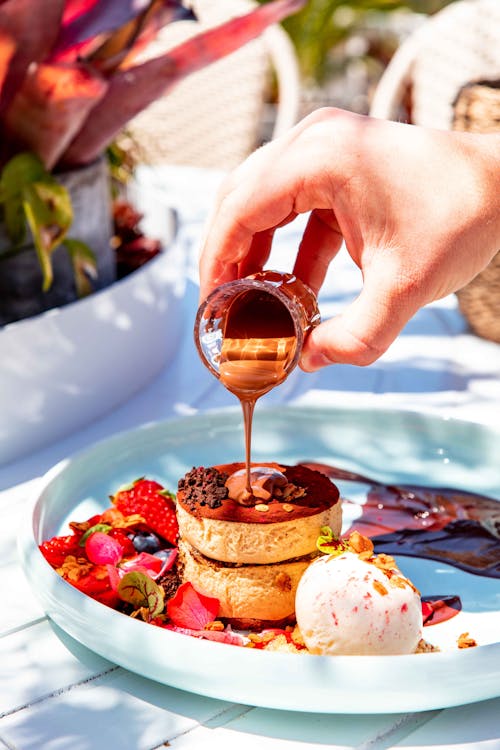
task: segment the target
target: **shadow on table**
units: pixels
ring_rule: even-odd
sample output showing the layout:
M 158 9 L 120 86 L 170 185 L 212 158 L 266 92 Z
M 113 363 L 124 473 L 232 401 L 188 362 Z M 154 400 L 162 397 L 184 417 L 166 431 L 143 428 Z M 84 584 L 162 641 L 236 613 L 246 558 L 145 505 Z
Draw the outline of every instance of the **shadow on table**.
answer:
M 107 669 L 57 695 L 43 701 L 37 718 L 33 709 L 15 726 L 16 738 L 23 750 L 39 750 L 54 742 L 63 750 L 93 750 L 106 747 L 130 750 L 168 746 L 197 750 L 205 745 L 223 750 L 232 750 L 236 747 L 251 748 L 253 740 L 261 750 L 276 748 L 276 741 L 316 744 L 333 748 L 360 750 L 398 746 L 432 747 L 450 742 L 450 732 L 463 743 L 487 742 L 498 738 L 498 726 L 494 719 L 500 707 L 500 699 L 439 711 L 428 711 L 412 714 L 366 714 L 352 715 L 288 712 L 231 703 L 189 693 L 135 675 L 119 667 L 110 665 Z M 90 666 L 95 663 L 95 654 L 79 644 L 56 626 L 52 626 L 57 636 L 77 659 Z

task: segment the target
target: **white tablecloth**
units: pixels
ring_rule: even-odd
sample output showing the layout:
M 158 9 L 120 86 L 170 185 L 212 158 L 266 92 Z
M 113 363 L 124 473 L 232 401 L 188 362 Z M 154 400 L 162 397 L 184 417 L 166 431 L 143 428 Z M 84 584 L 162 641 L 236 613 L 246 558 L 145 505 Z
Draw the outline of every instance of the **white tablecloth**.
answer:
M 124 405 L 59 442 L 0 470 L 0 750 L 150 750 L 168 745 L 175 748 L 304 750 L 324 747 L 378 750 L 391 747 L 500 749 L 500 699 L 459 708 L 404 715 L 349 716 L 290 713 L 225 703 L 156 685 L 111 664 L 54 632 L 27 585 L 16 558 L 15 539 L 19 516 L 39 477 L 57 461 L 102 438 L 150 421 L 235 405 L 235 400 L 203 367 L 193 346 L 192 329 L 197 303 L 197 256 L 200 234 L 221 175 L 190 169 L 144 169 L 139 177 L 146 203 L 153 190 L 156 204 L 175 205 L 179 215 L 178 241 L 185 249 L 187 284 L 179 354 L 157 378 Z M 420 310 L 385 356 L 367 369 L 338 365 L 312 375 L 296 370 L 285 383 L 263 399 L 264 403 L 329 404 L 376 406 L 425 411 L 487 424 L 498 424 L 500 415 L 500 347 L 469 334 L 453 296 Z M 323 317 L 337 312 L 358 292 L 361 276 L 344 251 L 332 266 L 319 299 Z M 279 231 L 270 266 L 290 271 L 303 219 Z M 154 216 L 148 216 L 148 228 L 154 233 Z

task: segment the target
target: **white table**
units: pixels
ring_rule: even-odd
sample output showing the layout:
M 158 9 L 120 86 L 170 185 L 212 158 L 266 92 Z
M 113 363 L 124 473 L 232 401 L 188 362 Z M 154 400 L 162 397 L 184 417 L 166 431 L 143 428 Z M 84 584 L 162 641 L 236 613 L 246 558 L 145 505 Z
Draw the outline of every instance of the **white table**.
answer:
M 234 404 L 234 399 L 205 370 L 195 354 L 191 332 L 197 300 L 196 277 L 196 251 L 202 225 L 220 176 L 191 170 L 147 171 L 141 177 L 146 184 L 158 186 L 162 199 L 177 206 L 182 220 L 178 241 L 185 245 L 188 279 L 183 340 L 179 354 L 151 384 L 124 405 L 94 423 L 35 454 L 0 469 L 0 750 L 149 750 L 166 746 L 182 749 L 250 750 L 312 750 L 324 747 L 381 750 L 392 747 L 411 748 L 495 750 L 500 749 L 500 698 L 467 706 L 421 713 L 349 716 L 284 712 L 223 702 L 155 684 L 110 663 L 71 640 L 49 623 L 29 588 L 18 563 L 15 539 L 20 516 L 41 475 L 58 460 L 111 434 L 150 421 Z M 266 397 L 268 403 L 315 403 L 373 405 L 424 411 L 497 425 L 500 415 L 500 347 L 469 335 L 452 297 L 419 311 L 387 354 L 369 368 L 339 366 L 310 376 L 296 370 L 286 383 Z M 332 269 L 320 299 L 324 316 L 341 308 L 359 288 L 359 274 L 343 254 Z M 273 254 L 273 265 L 283 270 L 290 269 L 301 221 L 279 234 Z

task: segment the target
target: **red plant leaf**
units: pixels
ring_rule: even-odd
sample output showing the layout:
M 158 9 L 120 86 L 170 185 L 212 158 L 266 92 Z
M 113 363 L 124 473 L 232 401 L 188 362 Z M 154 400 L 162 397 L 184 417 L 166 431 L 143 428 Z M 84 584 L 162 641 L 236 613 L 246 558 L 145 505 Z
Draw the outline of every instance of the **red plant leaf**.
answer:
M 147 44 L 154 40 L 161 28 L 175 21 L 182 20 L 197 20 L 192 10 L 183 6 L 176 0 L 157 0 L 139 17 L 121 27 L 96 49 L 86 59 L 103 74 L 108 77 L 120 67 L 128 67 Z
M 219 609 L 219 600 L 199 593 L 190 582 L 186 582 L 179 587 L 174 597 L 169 600 L 167 604 L 167 614 L 174 626 L 196 630 L 202 630 L 210 622 L 216 619 Z
M 16 44 L 12 36 L 7 31 L 0 28 L 0 100 L 1 100 L 3 84 L 7 77 L 9 66 L 16 50 Z
M 79 9 L 74 2 L 70 13 L 65 13 L 63 24 L 53 49 L 54 53 L 61 52 L 84 41 L 100 35 L 112 32 L 136 17 L 148 7 L 150 0 L 106 0 L 106 2 L 88 2 L 80 3 Z
M 78 17 L 86 13 L 97 4 L 101 1 L 99 0 L 66 0 L 63 16 L 63 23 L 67 25 L 74 21 Z
M 112 57 L 116 68 L 146 26 L 152 26 L 155 32 L 168 23 L 179 20 L 185 20 L 193 17 L 192 11 L 182 5 L 181 0 L 109 0 L 105 3 L 81 1 L 73 4 L 72 12 L 64 15 L 62 28 L 51 54 L 50 61 L 74 61 L 78 58 L 88 60 L 103 60 Z M 97 67 L 102 72 L 103 64 Z
M 80 65 L 69 66 L 61 64 L 41 64 L 30 70 L 21 89 L 15 97 L 6 114 L 5 122 L 10 135 L 21 147 L 30 149 L 38 155 L 48 170 L 53 167 L 75 135 L 80 129 L 88 114 L 105 93 L 107 89 L 107 83 L 97 74 Z
M 45 59 L 49 53 L 57 37 L 61 21 L 64 5 L 64 0 L 6 0 L 0 7 L 0 29 L 12 37 L 16 44 L 16 51 L 12 58 L 6 78 L 0 92 L 0 111 L 5 110 L 12 99 L 21 86 L 28 67 L 33 63 Z
M 197 35 L 184 42 L 164 55 L 149 60 L 144 63 L 116 73 L 111 80 L 107 94 L 94 109 L 64 156 L 64 162 L 67 166 L 87 163 L 98 157 L 120 129 L 136 115 L 187 75 L 233 52 L 260 34 L 266 27 L 299 10 L 306 0 L 275 0 L 267 4 Z

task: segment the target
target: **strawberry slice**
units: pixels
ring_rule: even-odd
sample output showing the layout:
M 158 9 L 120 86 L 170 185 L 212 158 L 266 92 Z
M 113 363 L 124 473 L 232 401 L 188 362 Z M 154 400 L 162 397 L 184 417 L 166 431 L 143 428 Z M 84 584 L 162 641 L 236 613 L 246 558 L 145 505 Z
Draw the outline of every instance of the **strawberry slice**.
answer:
M 57 536 L 42 543 L 39 548 L 45 558 L 53 568 L 57 568 L 62 566 L 67 555 L 81 556 L 82 550 L 79 546 L 79 536 L 74 534 L 64 536 Z
M 126 516 L 138 514 L 142 517 L 149 528 L 171 544 L 176 544 L 178 533 L 178 527 L 173 496 L 155 481 L 142 478 L 121 489 L 115 494 L 112 500 L 116 508 Z
M 117 594 L 112 588 L 109 576 L 102 577 L 98 574 L 99 566 L 95 566 L 95 568 L 86 575 L 71 583 L 72 585 L 83 593 L 100 602 L 115 609 L 118 605 L 120 600 Z

